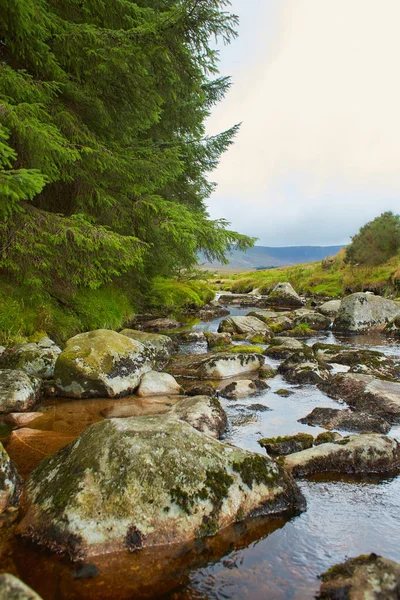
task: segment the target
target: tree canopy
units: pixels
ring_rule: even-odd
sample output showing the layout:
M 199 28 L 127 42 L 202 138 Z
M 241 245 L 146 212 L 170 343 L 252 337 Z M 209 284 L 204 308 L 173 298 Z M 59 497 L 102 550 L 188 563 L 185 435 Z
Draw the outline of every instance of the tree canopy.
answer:
M 359 231 L 352 239 L 351 243 L 346 250 L 346 262 L 353 264 L 368 265 L 373 266 L 383 264 L 398 253 L 400 249 L 400 215 L 396 215 L 391 212 L 385 212 L 378 217 L 361 227 Z
M 229 13 L 229 0 L 4 0 L 0 0 L 0 245 L 0 270 L 39 289 L 58 282 L 64 285 L 97 287 L 124 273 L 134 273 L 137 279 L 172 275 L 178 268 L 194 266 L 199 250 L 209 258 L 221 260 L 231 247 L 247 248 L 253 240 L 228 229 L 225 220 L 210 220 L 205 203 L 215 187 L 207 178 L 235 137 L 237 126 L 214 137 L 205 136 L 205 121 L 213 105 L 223 98 L 230 85 L 229 78 L 217 76 L 218 53 L 210 46 L 213 37 L 228 43 L 236 36 L 237 17 Z

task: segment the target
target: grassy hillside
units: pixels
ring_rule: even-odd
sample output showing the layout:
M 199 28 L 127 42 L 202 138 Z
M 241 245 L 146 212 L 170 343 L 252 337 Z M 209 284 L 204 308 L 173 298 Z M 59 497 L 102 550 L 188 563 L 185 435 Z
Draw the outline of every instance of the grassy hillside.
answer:
M 400 256 L 395 257 L 383 265 L 375 267 L 363 267 L 347 265 L 343 262 L 345 250 L 341 250 L 336 257 L 319 262 L 303 264 L 263 271 L 254 271 L 229 275 L 215 275 L 213 282 L 213 287 L 237 293 L 246 293 L 256 289 L 265 294 L 279 282 L 286 281 L 290 282 L 299 293 L 334 297 L 359 291 L 373 291 L 380 294 L 395 296 L 400 296 Z

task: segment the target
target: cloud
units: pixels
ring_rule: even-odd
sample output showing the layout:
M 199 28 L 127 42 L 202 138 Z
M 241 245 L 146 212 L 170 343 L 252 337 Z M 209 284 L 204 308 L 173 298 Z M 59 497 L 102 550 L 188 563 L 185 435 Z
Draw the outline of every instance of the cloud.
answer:
M 326 235 L 327 243 L 333 243 L 332 235 L 339 241 L 353 233 L 367 220 L 387 209 L 398 210 L 400 187 L 400 81 L 398 76 L 400 1 L 391 0 L 280 0 L 280 13 L 273 12 L 270 1 L 260 19 L 252 21 L 256 30 L 246 27 L 237 45 L 234 66 L 235 87 L 209 120 L 210 132 L 222 130 L 239 121 L 244 121 L 235 144 L 222 159 L 220 166 L 213 176 L 220 186 L 210 204 L 211 216 L 227 216 L 236 228 L 261 236 L 264 243 L 288 237 L 293 228 L 287 225 L 294 221 L 300 243 Z M 248 19 L 247 11 L 254 11 L 259 2 L 238 0 L 243 18 Z M 265 28 L 270 15 L 275 29 L 271 32 L 271 23 L 264 39 L 259 35 Z M 237 63 L 241 44 L 246 46 L 245 61 Z M 264 216 L 265 227 L 259 223 Z

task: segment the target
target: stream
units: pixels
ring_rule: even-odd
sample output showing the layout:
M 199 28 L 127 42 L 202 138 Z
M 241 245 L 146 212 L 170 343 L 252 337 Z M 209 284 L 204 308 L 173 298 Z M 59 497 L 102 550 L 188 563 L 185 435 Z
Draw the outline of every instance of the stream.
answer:
M 95 557 L 91 565 L 73 565 L 65 558 L 52 556 L 14 536 L 12 525 L 1 529 L 3 536 L 0 542 L 1 566 L 11 569 L 46 600 L 160 598 L 178 600 L 195 599 L 308 600 L 313 598 L 320 584 L 317 576 L 334 564 L 358 555 L 373 552 L 400 562 L 400 516 L 399 511 L 400 477 L 334 477 L 321 476 L 306 480 L 299 480 L 299 485 L 307 501 L 307 511 L 292 518 L 257 519 L 230 527 L 213 538 L 198 540 L 184 546 L 173 546 L 129 554 Z M 296 421 L 318 406 L 338 408 L 340 404 L 329 398 L 313 385 L 290 385 L 279 375 L 267 381 L 270 387 L 255 397 L 235 401 L 220 399 L 230 422 L 224 440 L 246 449 L 263 453 L 257 442 L 260 438 L 294 434 L 302 431 L 316 435 L 325 429 L 300 424 Z M 311 345 L 317 341 L 362 347 L 381 351 L 391 357 L 400 358 L 400 344 L 379 335 L 340 337 L 328 333 L 306 340 Z M 76 410 L 89 410 L 85 425 L 100 419 L 99 413 L 81 407 L 86 401 L 62 401 L 60 407 L 47 410 L 53 416 L 29 427 L 52 431 L 68 431 L 68 413 L 71 420 Z M 198 331 L 216 331 L 221 319 L 195 324 L 192 329 Z M 201 353 L 207 351 L 204 343 L 183 344 L 181 351 L 185 353 Z M 246 315 L 251 309 L 233 308 L 231 315 Z M 92 406 L 110 406 L 112 401 L 89 401 Z M 400 425 L 390 430 L 390 436 L 400 439 Z M 287 397 L 279 396 L 276 391 L 283 388 L 293 393 Z M 274 367 L 280 361 L 266 360 Z

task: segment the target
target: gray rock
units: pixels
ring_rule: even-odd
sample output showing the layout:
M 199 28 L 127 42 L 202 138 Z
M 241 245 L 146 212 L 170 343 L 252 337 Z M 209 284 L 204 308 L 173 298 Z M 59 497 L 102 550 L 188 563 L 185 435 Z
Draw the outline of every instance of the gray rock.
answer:
M 21 479 L 14 464 L 9 457 L 2 444 L 0 442 L 0 514 L 9 507 L 18 505 L 21 488 Z
M 334 320 L 338 314 L 341 304 L 341 300 L 331 300 L 320 305 L 316 310 L 321 313 L 321 314 Z
M 18 578 L 11 574 L 3 573 L 0 576 L 0 600 L 43 600 L 40 596 Z
M 290 338 L 274 337 L 272 341 L 270 346 L 264 351 L 264 354 L 272 358 L 286 358 L 292 354 L 296 351 L 303 350 L 304 344 L 298 340 Z
M 55 363 L 61 350 L 53 341 L 46 337 L 42 337 L 38 342 L 21 344 L 9 347 L 1 354 L 0 365 L 2 369 L 15 369 L 24 371 L 28 375 L 44 379 L 51 379 L 54 375 L 54 369 Z
M 318 426 L 325 427 L 329 429 L 339 429 L 347 431 L 364 432 L 388 433 L 392 426 L 386 421 L 379 417 L 374 417 L 366 413 L 360 412 L 353 412 L 347 409 L 342 410 L 322 407 L 316 407 L 310 414 L 303 418 L 298 420 L 301 423 L 313 426 Z
M 242 334 L 270 334 L 270 329 L 265 323 L 256 317 L 242 316 L 238 316 L 234 317 L 230 317 L 221 321 L 218 328 L 218 332 L 224 332 Z
M 90 427 L 76 440 L 55 454 L 46 458 L 27 480 L 23 496 L 24 518 L 18 526 L 17 532 L 55 551 L 67 552 L 74 558 L 176 543 L 183 543 L 196 537 L 211 535 L 234 522 L 250 516 L 280 514 L 304 507 L 304 499 L 291 478 L 275 463 L 267 458 L 217 441 L 179 420 L 173 414 L 137 418 L 105 420 Z
M 167 364 L 171 355 L 174 351 L 174 344 L 172 340 L 169 336 L 153 333 L 149 333 L 137 330 L 129 329 L 124 329 L 119 333 L 141 343 L 147 348 L 153 352 L 153 358 L 156 364 L 161 368 Z
M 277 284 L 269 295 L 267 300 L 268 304 L 272 306 L 285 307 L 300 307 L 304 305 L 304 301 L 300 297 L 293 288 L 290 283 L 286 282 L 282 282 Z
M 311 329 L 316 330 L 328 330 L 332 322 L 331 318 L 323 315 L 318 312 L 304 309 L 300 309 L 292 313 L 293 320 L 296 327 L 301 324 L 305 324 L 309 325 Z
M 236 354 L 230 353 L 214 353 L 216 354 L 194 355 L 181 358 L 174 361 L 169 365 L 168 369 L 171 374 L 186 377 L 192 377 L 198 379 L 222 379 L 235 377 L 246 373 L 257 372 L 262 366 L 265 360 L 263 356 L 255 353 L 240 353 Z
M 400 303 L 377 296 L 370 293 L 355 293 L 343 299 L 337 316 L 333 324 L 334 331 L 354 333 L 360 333 L 373 329 L 382 331 L 387 323 L 400 314 Z
M 233 400 L 254 396 L 267 389 L 269 389 L 269 387 L 264 381 L 260 380 L 240 380 L 229 383 L 227 386 L 220 390 L 220 395 L 228 399 Z
M 315 384 L 323 381 L 329 378 L 329 370 L 325 364 L 315 359 L 312 349 L 305 345 L 302 349 L 295 351 L 287 357 L 283 363 L 282 362 L 278 368 L 278 372 L 284 376 L 285 380 L 291 383 L 308 384 Z
M 174 395 L 181 393 L 181 387 L 177 382 L 173 376 L 167 373 L 162 373 L 155 371 L 149 371 L 142 376 L 139 387 L 137 391 L 137 396 L 144 397 Z
M 203 396 L 197 396 L 180 400 L 172 409 L 172 413 L 178 416 L 179 419 L 186 422 L 197 430 L 211 437 L 218 439 L 225 433 L 227 426 L 227 416 L 220 403 L 215 397 Z
M 41 381 L 37 378 L 27 375 L 24 371 L 18 370 L 5 369 L 0 371 L 0 414 L 15 412 L 28 412 L 32 410 L 40 397 L 41 387 Z

